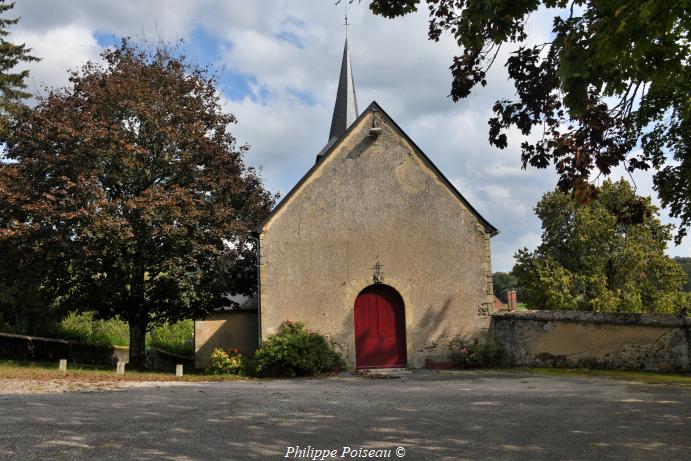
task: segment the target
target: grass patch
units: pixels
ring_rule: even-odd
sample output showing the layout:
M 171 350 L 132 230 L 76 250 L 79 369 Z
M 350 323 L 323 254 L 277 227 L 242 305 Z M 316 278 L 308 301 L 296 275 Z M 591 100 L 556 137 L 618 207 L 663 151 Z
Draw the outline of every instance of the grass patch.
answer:
M 58 363 L 0 360 L 0 379 L 25 379 L 38 380 L 65 379 L 83 382 L 120 381 L 181 381 L 194 382 L 231 381 L 247 379 L 233 375 L 209 375 L 196 371 L 185 371 L 185 375 L 181 378 L 177 378 L 173 372 L 127 371 L 124 375 L 117 375 L 114 367 L 97 366 L 74 364 L 68 364 L 67 372 L 58 371 Z
M 512 370 L 551 376 L 582 378 L 606 378 L 620 380 L 640 382 L 650 384 L 671 384 L 687 386 L 691 386 L 691 374 L 681 374 L 661 373 L 642 371 L 599 369 L 571 369 L 549 368 L 520 368 Z

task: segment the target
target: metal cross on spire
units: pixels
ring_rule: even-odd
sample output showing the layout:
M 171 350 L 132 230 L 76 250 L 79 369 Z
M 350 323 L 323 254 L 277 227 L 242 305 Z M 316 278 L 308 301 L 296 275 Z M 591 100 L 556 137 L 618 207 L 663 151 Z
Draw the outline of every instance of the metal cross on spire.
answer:
M 348 5 L 348 1 L 344 1 L 345 20 L 344 25 L 345 26 L 346 40 L 348 37 L 348 28 L 350 24 L 348 21 L 348 11 L 347 9 Z

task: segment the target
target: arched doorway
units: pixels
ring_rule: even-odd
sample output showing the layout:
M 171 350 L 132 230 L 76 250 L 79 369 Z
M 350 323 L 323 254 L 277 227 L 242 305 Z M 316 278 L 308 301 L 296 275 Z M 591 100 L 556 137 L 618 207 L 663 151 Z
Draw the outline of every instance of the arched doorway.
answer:
M 394 368 L 406 366 L 406 350 L 405 315 L 403 299 L 396 290 L 386 285 L 377 284 L 368 287 L 361 291 L 355 302 L 354 317 L 356 356 L 356 368 Z

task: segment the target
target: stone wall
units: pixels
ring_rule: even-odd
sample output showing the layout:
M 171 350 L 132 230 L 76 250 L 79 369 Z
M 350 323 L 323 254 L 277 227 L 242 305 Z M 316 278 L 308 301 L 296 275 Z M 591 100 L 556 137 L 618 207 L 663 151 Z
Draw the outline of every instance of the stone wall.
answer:
M 354 304 L 359 293 L 373 282 L 373 266 L 379 261 L 383 275 L 383 283 L 394 288 L 404 298 L 407 360 L 418 367 L 424 366 L 426 357 L 446 356 L 447 341 L 459 336 L 469 339 L 484 336 L 489 326 L 489 314 L 493 301 L 490 260 L 490 232 L 452 191 L 391 122 L 378 113 L 367 112 L 328 156 L 322 160 L 265 225 L 260 236 L 260 321 L 262 339 L 272 334 L 284 320 L 301 321 L 308 327 L 328 336 L 350 365 L 355 365 Z M 382 131 L 376 138 L 369 135 L 373 115 Z
M 116 347 L 106 347 L 89 345 L 67 340 L 18 335 L 5 333 L 0 333 L 0 358 L 18 360 L 56 362 L 62 359 L 67 359 L 69 363 L 115 366 L 119 360 L 128 363 L 128 348 Z
M 209 366 L 211 352 L 217 347 L 227 351 L 237 347 L 242 354 L 253 356 L 258 346 L 258 314 L 256 309 L 245 309 L 211 313 L 204 320 L 195 320 L 195 368 L 205 368 Z
M 493 314 L 490 329 L 490 337 L 504 352 L 509 366 L 606 368 L 656 371 L 691 371 L 691 339 L 691 317 L 653 314 L 615 314 L 571 311 L 518 311 Z
M 147 350 L 147 356 L 150 361 L 152 369 L 159 371 L 164 371 L 175 372 L 177 364 L 182 364 L 184 372 L 191 371 L 195 366 L 195 362 L 193 357 L 186 356 L 169 352 L 153 347 L 152 347 Z

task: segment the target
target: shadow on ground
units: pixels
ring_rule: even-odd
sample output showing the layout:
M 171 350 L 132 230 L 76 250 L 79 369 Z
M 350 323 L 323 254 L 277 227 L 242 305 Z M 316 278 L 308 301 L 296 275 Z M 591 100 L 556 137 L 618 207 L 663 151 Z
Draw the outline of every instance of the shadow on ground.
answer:
M 115 392 L 48 395 L 0 396 L 0 459 L 153 460 L 283 459 L 288 445 L 342 450 L 342 446 L 393 449 L 404 446 L 408 460 L 613 459 L 686 459 L 691 448 L 691 389 L 671 386 L 639 385 L 603 379 L 581 379 L 539 376 L 516 373 L 472 372 L 449 375 L 421 372 L 400 379 L 371 380 L 350 376 L 313 380 L 234 382 L 153 387 Z

